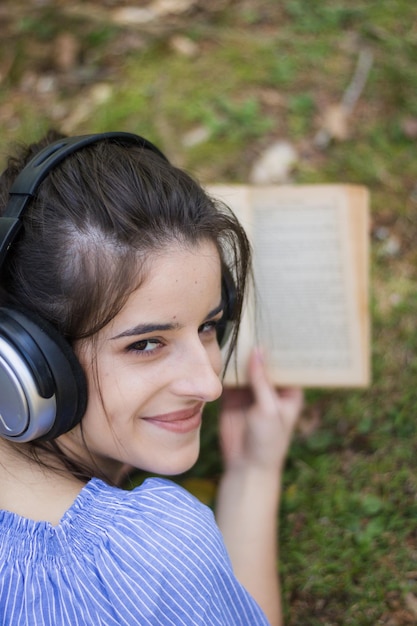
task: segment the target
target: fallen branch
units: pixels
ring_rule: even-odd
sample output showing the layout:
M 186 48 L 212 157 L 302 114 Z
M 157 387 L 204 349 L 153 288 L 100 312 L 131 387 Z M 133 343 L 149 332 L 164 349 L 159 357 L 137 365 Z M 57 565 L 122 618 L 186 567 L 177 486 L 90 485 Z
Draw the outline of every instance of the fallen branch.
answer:
M 333 138 L 341 140 L 346 139 L 347 135 L 348 118 L 351 114 L 366 84 L 373 62 L 373 56 L 370 50 L 365 49 L 360 51 L 354 74 L 339 103 L 328 108 L 325 113 L 323 126 L 317 133 L 314 139 L 314 145 L 318 148 L 325 149 Z

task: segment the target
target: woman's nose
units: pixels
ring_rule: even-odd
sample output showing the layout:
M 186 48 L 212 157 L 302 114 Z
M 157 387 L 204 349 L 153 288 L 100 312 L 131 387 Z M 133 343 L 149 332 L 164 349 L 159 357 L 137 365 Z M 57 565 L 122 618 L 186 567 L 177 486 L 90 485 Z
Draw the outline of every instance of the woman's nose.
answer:
M 221 364 L 221 355 L 220 350 L 216 342 L 206 348 L 200 341 L 198 346 L 193 348 L 193 350 L 185 348 L 176 364 L 175 391 L 178 395 L 191 396 L 202 400 L 205 402 L 210 402 L 219 398 L 222 392 L 223 387 L 220 379 Z

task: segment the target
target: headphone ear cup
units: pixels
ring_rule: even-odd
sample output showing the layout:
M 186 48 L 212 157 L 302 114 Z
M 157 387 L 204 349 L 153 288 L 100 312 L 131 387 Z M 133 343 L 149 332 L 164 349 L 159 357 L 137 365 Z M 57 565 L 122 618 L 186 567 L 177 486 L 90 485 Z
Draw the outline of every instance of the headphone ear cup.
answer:
M 237 318 L 237 299 L 236 286 L 232 274 L 226 265 L 222 265 L 222 301 L 224 309 L 223 316 L 217 327 L 217 339 L 220 346 L 223 347 L 226 343 L 229 337 L 234 324 Z
M 5 308 L 0 308 L 0 436 L 14 441 L 25 442 L 40 439 L 46 440 L 53 439 L 73 428 L 81 419 L 87 406 L 87 385 L 84 373 L 70 345 L 52 325 L 30 312 L 22 309 Z

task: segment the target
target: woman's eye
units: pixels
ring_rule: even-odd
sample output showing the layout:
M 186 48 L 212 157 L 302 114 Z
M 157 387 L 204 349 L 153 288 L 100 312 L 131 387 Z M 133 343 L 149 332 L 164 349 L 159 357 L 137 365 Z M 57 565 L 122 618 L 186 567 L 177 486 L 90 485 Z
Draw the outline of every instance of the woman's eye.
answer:
M 128 350 L 130 351 L 142 353 L 152 353 L 162 345 L 160 341 L 156 339 L 144 339 L 129 345 Z
M 200 326 L 199 331 L 200 334 L 204 334 L 206 335 L 215 332 L 218 325 L 218 320 L 212 320 L 214 321 L 210 321 L 206 322 Z

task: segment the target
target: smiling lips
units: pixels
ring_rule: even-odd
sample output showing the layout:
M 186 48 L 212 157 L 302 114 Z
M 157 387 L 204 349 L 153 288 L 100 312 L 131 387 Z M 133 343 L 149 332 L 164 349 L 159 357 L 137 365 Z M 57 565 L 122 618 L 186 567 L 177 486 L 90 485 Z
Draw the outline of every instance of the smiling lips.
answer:
M 203 404 L 201 403 L 189 409 L 155 416 L 141 418 L 144 420 L 160 428 L 177 433 L 188 433 L 198 428 L 201 424 Z

